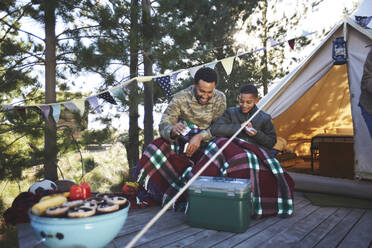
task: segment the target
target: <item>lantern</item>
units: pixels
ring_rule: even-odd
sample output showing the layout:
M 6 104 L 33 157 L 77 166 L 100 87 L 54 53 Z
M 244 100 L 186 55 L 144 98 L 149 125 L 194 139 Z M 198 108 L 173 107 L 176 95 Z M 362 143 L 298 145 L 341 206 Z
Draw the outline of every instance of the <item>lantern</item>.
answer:
M 338 37 L 333 41 L 332 56 L 332 57 L 334 61 L 334 65 L 341 65 L 346 63 L 347 61 L 347 51 L 346 42 L 343 37 Z

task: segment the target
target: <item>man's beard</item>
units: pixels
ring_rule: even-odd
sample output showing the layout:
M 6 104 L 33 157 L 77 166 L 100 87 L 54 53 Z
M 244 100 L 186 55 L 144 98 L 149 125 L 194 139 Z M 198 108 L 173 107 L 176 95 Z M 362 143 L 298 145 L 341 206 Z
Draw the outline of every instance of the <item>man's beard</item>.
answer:
M 203 105 L 208 103 L 212 97 L 207 98 L 207 101 L 205 103 L 201 103 L 200 98 L 201 100 L 202 96 L 200 96 L 197 94 L 196 93 L 196 98 L 199 104 Z

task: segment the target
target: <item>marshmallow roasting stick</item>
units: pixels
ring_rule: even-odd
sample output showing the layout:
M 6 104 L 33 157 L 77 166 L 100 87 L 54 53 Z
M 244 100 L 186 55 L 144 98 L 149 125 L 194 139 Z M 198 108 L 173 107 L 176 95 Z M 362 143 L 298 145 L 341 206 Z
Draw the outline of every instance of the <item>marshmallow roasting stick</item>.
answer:
M 211 157 L 207 163 L 194 175 L 178 193 L 159 211 L 146 225 L 127 245 L 125 248 L 131 248 L 158 219 L 170 208 L 173 204 L 187 189 L 200 175 L 211 163 L 231 142 L 245 127 L 260 111 L 262 109 L 258 109 L 247 121 L 243 123 L 239 129 L 234 134 L 221 148 L 215 155 Z

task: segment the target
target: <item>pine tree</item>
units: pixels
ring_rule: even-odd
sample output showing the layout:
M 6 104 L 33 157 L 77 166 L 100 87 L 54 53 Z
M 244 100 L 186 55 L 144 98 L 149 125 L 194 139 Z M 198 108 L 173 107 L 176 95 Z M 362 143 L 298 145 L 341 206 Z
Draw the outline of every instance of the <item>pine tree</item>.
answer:
M 154 45 L 154 50 L 153 55 L 156 59 L 157 65 L 160 70 L 171 69 L 175 70 L 183 68 L 187 68 L 238 54 L 238 49 L 235 45 L 235 40 L 234 35 L 239 29 L 239 23 L 247 18 L 256 5 L 256 2 L 243 0 L 231 1 L 215 0 L 209 1 L 205 0 L 199 1 L 163 0 L 159 2 L 157 19 L 159 20 L 161 36 L 167 38 Z M 226 94 L 229 106 L 236 104 L 236 92 L 242 84 L 250 82 L 253 71 L 248 63 L 249 57 L 246 60 L 236 61 L 231 74 L 227 75 L 221 65 L 217 64 L 216 69 L 220 75 L 217 88 L 221 90 Z M 191 84 L 193 80 L 189 79 L 172 90 L 175 92 Z
M 294 29 L 298 28 L 299 22 L 311 9 L 317 5 L 316 3 L 311 4 L 298 2 L 296 6 L 292 6 L 293 11 L 288 14 L 289 11 L 284 11 L 284 7 L 277 7 L 285 4 L 281 1 L 275 0 L 260 0 L 255 10 L 246 21 L 246 28 L 249 39 L 253 39 L 258 38 L 258 46 L 251 43 L 248 46 L 258 48 L 267 48 L 252 55 L 255 61 L 252 61 L 257 69 L 257 73 L 255 75 L 255 84 L 259 87 L 263 87 L 263 95 L 267 94 L 269 85 L 274 82 L 274 81 L 284 77 L 289 72 L 288 69 L 290 64 L 284 62 L 286 58 L 290 57 L 287 46 L 289 45 L 285 42 L 279 46 L 272 47 L 271 42 L 280 42 L 285 41 L 288 37 L 288 33 Z M 309 44 L 312 41 L 307 37 L 303 37 L 295 40 L 297 50 L 304 46 Z M 293 60 L 297 60 L 295 57 Z
M 93 6 L 90 1 L 62 1 L 35 0 L 31 1 L 10 1 L 1 4 L 1 45 L 2 77 L 0 85 L 5 89 L 3 96 L 1 104 L 13 104 L 16 97 L 26 104 L 41 104 L 44 97 L 44 103 L 52 103 L 57 101 L 66 100 L 70 82 L 66 75 L 78 72 L 80 67 L 78 61 L 74 56 L 80 48 L 78 43 L 73 46 L 72 40 L 84 29 L 93 29 L 97 26 L 91 24 L 82 26 L 83 22 L 80 17 L 78 23 L 75 17 L 89 11 Z M 19 118 L 15 115 L 15 111 L 4 111 L 1 117 L 7 127 L 2 126 L 1 131 L 7 142 L 1 155 L 2 170 L 7 177 L 15 178 L 15 173 L 19 177 L 21 169 L 43 163 L 45 178 L 57 180 L 57 153 L 69 151 L 72 145 L 75 149 L 75 144 L 71 141 L 72 131 L 68 125 L 57 126 L 50 115 L 45 124 L 39 124 L 44 122 L 43 116 L 39 109 L 30 107 L 26 108 L 16 107 L 24 119 Z M 35 24 L 44 26 L 45 39 L 33 33 L 22 29 L 21 20 L 27 17 Z M 45 92 L 41 88 L 41 80 L 36 76 L 31 76 L 30 71 L 37 71 L 41 67 L 45 76 Z M 56 27 L 57 19 L 64 23 L 62 33 L 56 34 Z M 14 151 L 21 141 L 25 142 L 20 150 L 24 152 L 16 155 Z M 9 141 L 10 131 L 17 137 L 14 141 Z M 65 92 L 57 96 L 56 87 Z M 44 135 L 44 142 L 41 141 Z M 45 126 L 44 130 L 40 127 Z M 78 93 L 75 97 L 79 97 Z

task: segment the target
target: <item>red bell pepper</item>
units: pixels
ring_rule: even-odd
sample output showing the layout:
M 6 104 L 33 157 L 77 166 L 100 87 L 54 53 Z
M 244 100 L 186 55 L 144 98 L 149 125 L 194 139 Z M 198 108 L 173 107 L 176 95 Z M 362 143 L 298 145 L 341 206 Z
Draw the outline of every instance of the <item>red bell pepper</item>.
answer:
M 90 185 L 86 182 L 82 182 L 81 181 L 80 186 L 84 188 L 85 189 L 84 193 L 85 191 L 84 199 L 86 199 L 91 197 L 91 192 Z
M 91 197 L 91 193 L 89 184 L 85 182 L 79 184 L 78 186 L 77 184 L 70 187 L 70 193 L 69 198 L 72 202 L 72 200 L 77 200 L 81 199 L 83 200 L 88 198 Z

